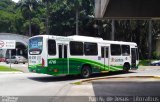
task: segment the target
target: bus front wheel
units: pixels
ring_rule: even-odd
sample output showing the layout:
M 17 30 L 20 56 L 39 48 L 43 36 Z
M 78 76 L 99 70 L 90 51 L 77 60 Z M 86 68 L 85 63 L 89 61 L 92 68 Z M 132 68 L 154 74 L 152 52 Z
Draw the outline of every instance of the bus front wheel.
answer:
M 127 63 L 125 63 L 123 67 L 123 72 L 127 73 L 128 71 L 129 73 L 130 65 Z
M 90 77 L 91 73 L 91 69 L 90 66 L 86 65 L 84 65 L 81 71 L 81 75 L 83 78 L 87 78 Z

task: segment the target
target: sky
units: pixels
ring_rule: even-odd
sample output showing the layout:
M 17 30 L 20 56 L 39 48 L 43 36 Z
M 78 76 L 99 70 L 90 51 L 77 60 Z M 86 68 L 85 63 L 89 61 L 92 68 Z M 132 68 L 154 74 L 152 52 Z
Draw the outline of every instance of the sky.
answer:
M 20 0 L 13 0 L 11 1 L 17 2 Z

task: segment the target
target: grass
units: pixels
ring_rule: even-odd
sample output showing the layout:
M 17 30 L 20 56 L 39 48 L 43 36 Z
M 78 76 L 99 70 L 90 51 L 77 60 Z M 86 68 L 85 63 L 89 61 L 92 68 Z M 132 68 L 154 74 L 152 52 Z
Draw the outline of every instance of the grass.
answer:
M 4 66 L 0 66 L 0 71 L 21 71 L 19 70 L 15 69 Z
M 75 82 L 71 84 L 80 85 L 83 83 L 79 82 Z

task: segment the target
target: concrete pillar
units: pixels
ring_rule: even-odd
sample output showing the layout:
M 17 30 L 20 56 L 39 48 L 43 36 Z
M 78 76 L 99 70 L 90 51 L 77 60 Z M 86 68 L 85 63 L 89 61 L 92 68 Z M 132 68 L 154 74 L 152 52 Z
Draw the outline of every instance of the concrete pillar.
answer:
M 112 19 L 112 24 L 111 22 L 112 29 L 111 36 L 111 40 L 113 40 L 114 42 L 115 38 L 115 20 Z

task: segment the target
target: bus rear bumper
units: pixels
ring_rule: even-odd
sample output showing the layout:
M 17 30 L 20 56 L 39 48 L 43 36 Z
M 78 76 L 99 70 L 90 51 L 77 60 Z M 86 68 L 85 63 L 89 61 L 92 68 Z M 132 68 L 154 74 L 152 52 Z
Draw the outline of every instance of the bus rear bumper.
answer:
M 29 66 L 28 70 L 29 68 L 29 72 L 38 73 L 40 73 L 47 74 L 48 72 L 47 68 L 30 68 Z

